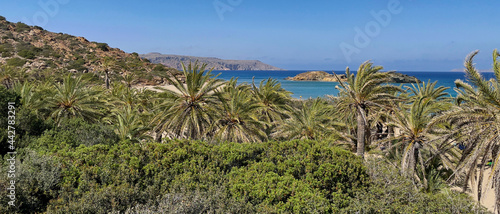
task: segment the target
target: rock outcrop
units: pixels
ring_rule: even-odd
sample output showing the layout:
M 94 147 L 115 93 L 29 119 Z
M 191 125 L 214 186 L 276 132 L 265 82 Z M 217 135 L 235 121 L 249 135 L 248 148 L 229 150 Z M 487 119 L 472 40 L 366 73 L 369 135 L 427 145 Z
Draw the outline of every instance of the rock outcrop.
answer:
M 286 80 L 297 81 L 313 81 L 334 82 L 338 82 L 338 79 L 332 74 L 322 71 L 307 71 L 309 72 L 301 73 L 293 77 L 288 77 L 284 79 Z M 413 76 L 411 76 L 404 74 L 391 71 L 392 72 L 387 72 L 391 74 L 390 79 L 387 83 L 421 83 L 422 81 Z M 340 81 L 346 81 L 348 77 L 344 74 L 337 74 L 338 78 L 339 76 Z
M 391 79 L 390 83 L 421 83 L 422 81 L 413 76 L 411 76 L 404 74 L 391 71 Z
M 330 74 L 324 71 L 307 71 L 309 72 L 301 73 L 293 77 L 289 77 L 285 78 L 285 80 L 298 81 L 315 81 L 334 82 L 338 82 L 338 79 L 332 74 Z M 341 75 L 337 75 L 340 79 L 342 81 L 346 81 L 347 78 L 345 74 L 339 74 Z

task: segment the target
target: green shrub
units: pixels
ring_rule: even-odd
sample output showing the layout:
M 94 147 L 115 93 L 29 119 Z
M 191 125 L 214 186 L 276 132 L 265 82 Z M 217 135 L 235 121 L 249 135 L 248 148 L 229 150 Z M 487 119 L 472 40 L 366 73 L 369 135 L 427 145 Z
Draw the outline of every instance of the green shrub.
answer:
M 17 148 L 24 148 L 29 146 L 30 142 L 34 141 L 38 137 L 42 135 L 45 131 L 51 129 L 54 125 L 50 121 L 46 121 L 38 117 L 35 113 L 30 111 L 23 107 L 20 107 L 16 114 L 17 123 L 16 128 L 16 134 L 21 138 L 17 143 Z
M 372 159 L 367 163 L 372 183 L 367 190 L 358 192 L 348 207 L 342 210 L 347 213 L 488 213 L 484 208 L 478 207 L 468 195 L 446 189 L 436 194 L 428 194 L 417 190 L 411 180 L 401 176 L 397 168 L 381 159 Z
M 103 213 L 111 211 L 150 210 L 190 210 L 196 213 L 201 210 L 236 212 L 308 212 L 314 210 L 333 211 L 339 209 L 342 203 L 352 195 L 347 188 L 363 188 L 366 176 L 360 159 L 348 152 L 330 147 L 325 143 L 312 141 L 274 142 L 255 144 L 224 143 L 219 146 L 197 141 L 172 141 L 165 144 L 153 143 L 142 145 L 125 142 L 111 146 L 97 145 L 90 147 L 81 146 L 75 149 L 64 148 L 56 150 L 52 150 L 64 166 L 61 173 L 67 175 L 61 185 L 65 191 L 61 192 L 60 199 L 48 205 L 48 211 L 55 213 Z M 347 189 L 332 189 L 333 186 Z M 255 178 L 255 180 L 243 180 L 246 178 Z M 278 166 L 272 167 L 274 160 Z M 180 203 L 184 200 L 192 203 Z M 301 158 L 306 160 L 298 163 Z
M 43 149 L 56 151 L 57 149 L 66 148 L 75 148 L 81 145 L 87 146 L 91 146 L 100 144 L 109 145 L 115 144 L 118 140 L 118 136 L 116 135 L 111 127 L 101 124 L 91 124 L 79 118 L 69 119 L 62 122 L 60 127 L 58 127 L 45 131 L 41 137 L 37 139 L 32 147 L 38 149 Z
M 29 50 L 22 50 L 18 52 L 18 55 L 24 58 L 29 59 L 34 59 L 36 55 L 33 51 Z
M 7 57 L 12 57 L 13 55 L 13 53 L 11 52 L 5 52 L 1 54 L 1 56 L 6 58 Z
M 258 206 L 261 212 L 286 212 L 309 213 L 315 210 L 321 212 L 335 212 L 349 204 L 350 199 L 357 190 L 365 188 L 368 178 L 361 159 L 344 150 L 329 146 L 325 143 L 312 141 L 289 141 L 291 142 L 270 143 L 264 144 L 265 151 L 257 157 L 261 161 L 233 170 L 229 174 L 229 184 L 231 192 L 235 197 L 249 198 L 250 202 Z
M 66 68 L 67 69 L 69 70 L 74 69 L 78 71 L 83 71 L 88 69 L 84 66 L 85 64 L 85 60 L 82 58 L 80 57 L 75 60 L 70 61 L 70 62 Z
M 136 206 L 128 208 L 125 212 L 121 212 L 126 214 L 145 213 L 222 213 L 256 213 L 256 211 L 251 204 L 246 204 L 229 197 L 228 196 L 224 187 L 220 186 L 213 186 L 207 191 L 198 191 L 200 190 L 193 191 L 185 190 L 180 192 L 170 193 L 158 198 L 158 199 L 145 204 L 136 205 Z M 111 214 L 118 214 L 120 212 L 115 210 Z
M 8 59 L 7 58 L 6 63 L 8 66 L 21 67 L 25 65 L 27 61 L 23 59 L 16 57 L 12 58 Z
M 4 16 L 0 16 L 0 21 L 6 21 L 6 18 Z
M 16 32 L 23 32 L 29 30 L 30 28 L 29 26 L 23 23 L 19 22 L 17 23 L 16 24 Z
M 60 34 L 54 39 L 58 40 L 62 40 L 64 41 L 72 39 L 74 36 L 71 36 L 71 35 L 60 32 L 61 33 L 57 33 Z
M 2 39 L 14 39 L 14 35 L 10 32 L 6 32 L 4 36 L 3 35 Z M 6 45 L 5 43 L 4 45 Z
M 18 55 L 24 58 L 29 59 L 34 59 L 37 55 L 43 51 L 43 49 L 39 48 L 36 47 L 28 43 L 21 42 L 23 43 L 19 43 L 16 47 L 18 51 Z
M 0 52 L 2 55 L 2 57 L 9 57 L 13 56 L 14 52 L 13 46 L 8 43 L 0 45 Z
M 61 179 L 61 165 L 49 155 L 41 155 L 35 152 L 29 150 L 24 152 L 18 151 L 15 177 L 16 185 L 16 207 L 12 207 L 7 205 L 9 199 L 6 197 L 2 197 L 1 200 L 0 211 L 9 211 L 1 213 L 11 213 L 15 212 L 24 213 L 37 213 L 45 211 L 46 207 L 50 200 L 54 199 L 59 193 L 60 188 L 59 184 Z M 7 173 L 2 173 L 0 176 L 0 186 L 5 183 L 10 182 L 11 178 L 7 178 Z M 7 172 L 8 165 L 4 164 L 2 168 L 2 172 Z M 0 193 L 3 195 L 7 195 L 5 188 L 1 188 Z M 1 163 L 8 163 L 5 159 Z M 8 158 L 7 154 L 4 158 Z
M 94 42 L 97 46 L 95 47 L 103 51 L 109 51 L 109 47 L 107 43 L 100 43 Z

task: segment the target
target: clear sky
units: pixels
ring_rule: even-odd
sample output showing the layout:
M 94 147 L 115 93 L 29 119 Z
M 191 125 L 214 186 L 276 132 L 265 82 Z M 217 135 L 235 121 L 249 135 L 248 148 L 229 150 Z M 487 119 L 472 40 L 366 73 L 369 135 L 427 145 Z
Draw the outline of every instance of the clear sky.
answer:
M 492 0 L 463 1 L 451 0 L 319 0 L 315 1 L 283 0 L 151 0 L 147 1 L 127 0 L 116 1 L 108 0 L 2 0 L 0 4 L 0 14 L 12 22 L 22 21 L 32 25 L 38 25 L 50 31 L 61 32 L 84 37 L 92 41 L 104 42 L 128 52 L 148 53 L 155 52 L 170 54 L 216 57 L 226 59 L 257 59 L 269 64 L 289 70 L 301 70 L 318 69 L 339 71 L 348 66 L 356 69 L 364 60 L 370 60 L 388 70 L 415 71 L 447 71 L 463 68 L 463 61 L 467 54 L 477 49 L 481 51 L 476 61 L 479 69 L 490 69 L 492 64 L 491 53 L 496 48 L 500 48 L 500 1 Z

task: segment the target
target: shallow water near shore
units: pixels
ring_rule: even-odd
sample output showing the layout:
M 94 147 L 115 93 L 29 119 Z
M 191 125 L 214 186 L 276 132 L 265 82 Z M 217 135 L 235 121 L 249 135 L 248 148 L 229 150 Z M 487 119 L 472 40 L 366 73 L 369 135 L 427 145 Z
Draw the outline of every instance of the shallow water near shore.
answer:
M 263 80 L 270 78 L 276 79 L 281 83 L 283 88 L 293 93 L 292 97 L 305 99 L 310 98 L 322 97 L 326 95 L 331 95 L 336 96 L 339 92 L 334 88 L 339 83 L 329 82 L 303 81 L 295 81 L 283 80 L 287 77 L 292 77 L 300 73 L 307 72 L 306 70 L 276 71 L 220 71 L 219 70 L 211 72 L 216 75 L 219 74 L 218 78 L 226 80 L 233 78 L 238 78 L 238 83 L 251 83 L 254 77 L 256 84 Z M 454 91 L 455 85 L 454 81 L 458 79 L 466 80 L 465 72 L 423 71 L 399 71 L 397 72 L 416 77 L 425 82 L 431 81 L 432 82 L 437 81 L 438 86 L 450 87 L 445 91 L 454 97 L 457 93 Z M 489 72 L 485 73 L 482 73 L 483 77 L 487 79 L 494 77 L 493 72 Z M 337 74 L 344 74 L 343 70 L 342 72 L 337 72 Z M 405 85 L 411 86 L 411 84 L 402 84 Z M 327 71 L 328 73 L 332 73 L 331 71 Z

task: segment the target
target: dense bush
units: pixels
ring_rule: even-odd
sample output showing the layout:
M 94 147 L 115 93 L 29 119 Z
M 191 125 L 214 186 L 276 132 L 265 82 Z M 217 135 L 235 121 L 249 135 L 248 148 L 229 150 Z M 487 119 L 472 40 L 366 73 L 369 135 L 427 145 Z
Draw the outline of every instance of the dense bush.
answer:
M 28 30 L 31 28 L 28 25 L 20 22 L 16 23 L 16 32 L 23 32 Z
M 8 43 L 0 45 L 0 52 L 3 58 L 4 57 L 9 57 L 13 56 L 14 52 L 14 48 L 9 44 Z
M 20 42 L 20 43 L 16 45 L 17 51 L 19 56 L 20 56 L 27 59 L 33 59 L 43 51 L 43 49 L 41 48 L 36 47 L 28 43 L 22 42 Z
M 47 164 L 41 164 L 32 173 L 44 174 L 41 178 L 26 181 L 25 190 L 34 189 L 42 183 L 46 184 L 42 192 L 23 193 L 22 197 L 38 203 L 24 203 L 19 206 L 19 211 L 32 209 L 41 211 L 45 205 L 50 213 L 105 213 L 113 210 L 118 211 L 141 212 L 146 209 L 157 210 L 190 210 L 194 213 L 211 210 L 238 213 L 265 212 L 307 212 L 320 210 L 331 212 L 347 205 L 348 200 L 358 190 L 365 188 L 368 180 L 361 160 L 348 152 L 328 146 L 326 143 L 311 141 L 273 142 L 256 144 L 225 143 L 216 145 L 195 141 L 173 141 L 166 144 L 151 143 L 143 145 L 124 142 L 113 145 L 98 144 L 91 146 L 61 146 L 56 149 L 49 146 L 33 146 L 45 157 L 51 157 L 49 161 L 42 158 L 37 158 Z M 61 135 L 47 131 L 37 140 L 49 144 L 70 144 L 74 139 L 69 133 L 77 134 L 75 129 L 64 128 L 56 129 Z M 55 177 L 49 177 L 48 164 L 54 166 Z M 86 128 L 79 122 L 73 122 L 72 127 Z M 22 164 L 35 163 L 31 159 Z M 184 203 L 189 199 L 193 203 Z M 38 154 L 29 153 L 30 157 Z
M 18 52 L 18 55 L 24 58 L 29 59 L 34 59 L 36 55 L 33 51 L 27 50 L 22 50 Z
M 46 207 L 50 200 L 56 198 L 59 192 L 61 176 L 61 165 L 54 160 L 50 155 L 41 155 L 35 152 L 28 150 L 22 153 L 22 150 L 18 150 L 15 176 L 16 186 L 16 204 L 17 210 L 8 209 L 7 207 L 0 206 L 0 213 L 8 213 L 15 211 L 22 213 L 26 213 L 41 212 L 45 211 Z M 6 187 L 11 178 L 7 179 L 7 173 L 2 173 L 0 176 L 0 186 L 2 195 L 8 195 L 4 192 Z M 3 205 L 7 205 L 9 200 L 7 197 L 2 197 L 0 201 Z M 8 166 L 4 165 L 2 168 L 2 172 L 6 172 Z M 4 158 L 1 163 L 9 163 Z
M 465 194 L 447 189 L 444 189 L 440 192 L 433 194 L 424 193 L 416 189 L 411 180 L 402 176 L 397 168 L 382 159 L 373 159 L 366 164 L 371 178 L 371 186 L 365 191 L 358 192 L 348 207 L 343 211 L 351 213 L 488 213 L 485 209 L 477 206 L 473 201 L 471 197 Z
M 329 146 L 325 143 L 309 141 L 289 141 L 291 142 L 269 143 L 264 144 L 265 151 L 256 157 L 260 161 L 232 170 L 229 174 L 229 185 L 231 194 L 238 198 L 248 198 L 249 202 L 257 206 L 261 212 L 283 212 L 310 213 L 315 211 L 330 212 L 336 212 L 341 208 L 347 206 L 355 192 L 367 186 L 368 178 L 360 158 L 355 157 L 349 152 Z
M 109 51 L 109 47 L 107 43 L 101 43 L 93 42 L 95 43 L 97 48 L 103 51 Z
M 115 144 L 118 140 L 118 136 L 116 135 L 111 127 L 100 124 L 91 124 L 81 119 L 77 118 L 75 119 L 68 119 L 62 122 L 60 126 L 46 131 L 38 139 L 33 142 L 31 147 L 39 149 L 43 149 L 56 151 L 62 148 L 74 148 L 82 145 L 87 146 L 91 146 L 99 144 L 106 145 L 110 145 Z
M 73 60 L 69 62 L 67 67 L 65 68 L 69 70 L 74 69 L 78 71 L 83 71 L 88 69 L 84 66 L 85 64 L 85 59 L 81 58 L 77 58 L 76 60 Z
M 158 198 L 158 199 L 147 204 L 141 204 L 127 209 L 124 213 L 127 214 L 161 213 L 188 213 L 192 214 L 205 213 L 236 213 L 240 214 L 249 213 L 255 213 L 258 211 L 250 204 L 246 204 L 233 198 L 228 197 L 225 191 L 225 188 L 220 186 L 213 186 L 207 191 L 182 191 L 175 193 L 170 193 Z M 121 213 L 115 210 L 111 213 L 116 214 Z
M 25 65 L 27 61 L 23 59 L 16 57 L 8 59 L 7 58 L 6 62 L 8 66 L 21 67 Z

